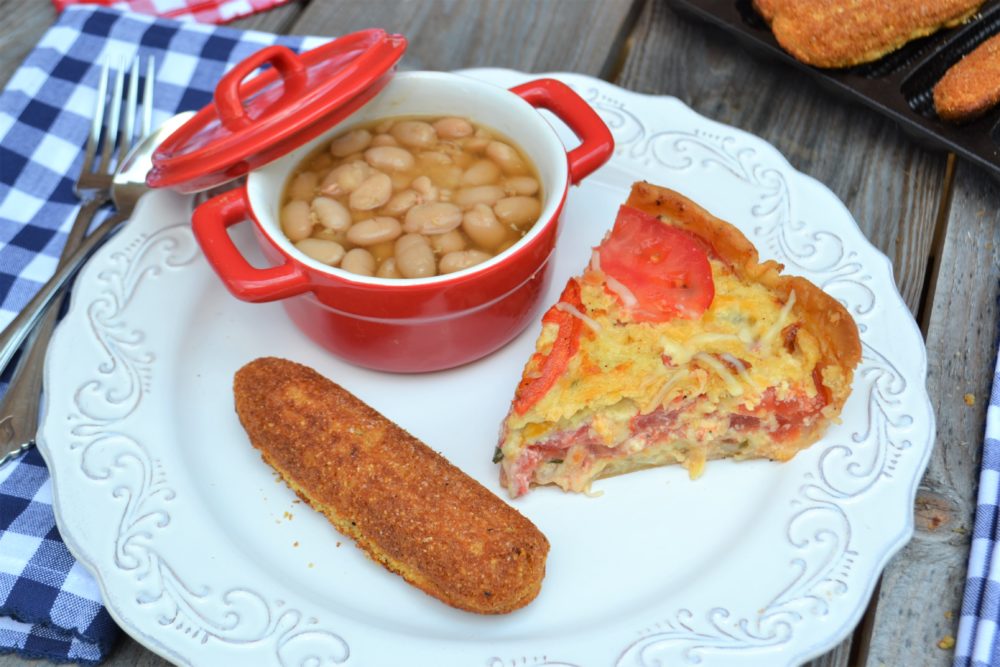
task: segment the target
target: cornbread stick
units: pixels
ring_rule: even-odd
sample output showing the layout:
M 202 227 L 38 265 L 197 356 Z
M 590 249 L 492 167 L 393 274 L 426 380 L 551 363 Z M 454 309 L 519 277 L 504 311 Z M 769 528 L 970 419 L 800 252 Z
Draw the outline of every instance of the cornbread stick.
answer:
M 981 7 L 985 0 L 754 0 L 754 6 L 770 25 L 777 41 L 794 57 L 804 63 L 825 68 L 842 68 L 876 60 L 913 40 L 966 21 Z
M 306 366 L 278 358 L 261 358 L 248 363 L 234 375 L 235 408 L 253 446 L 303 500 L 325 515 L 340 532 L 353 538 L 368 555 L 418 588 L 454 607 L 482 614 L 508 613 L 529 603 L 540 591 L 549 544 L 543 534 L 526 518 L 437 453 L 346 390 Z
M 934 87 L 933 96 L 936 111 L 942 119 L 955 122 L 974 120 L 1000 102 L 1000 33 L 985 41 L 950 68 Z

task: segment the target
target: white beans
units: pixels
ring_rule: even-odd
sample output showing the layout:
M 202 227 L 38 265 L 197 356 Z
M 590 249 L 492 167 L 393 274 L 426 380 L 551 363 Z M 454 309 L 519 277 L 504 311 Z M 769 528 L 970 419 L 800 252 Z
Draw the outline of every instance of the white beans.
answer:
M 402 278 L 404 277 L 398 270 L 396 266 L 396 262 L 394 257 L 389 257 L 380 264 L 375 275 L 381 278 Z
M 485 152 L 488 157 L 498 164 L 505 173 L 513 175 L 519 175 L 526 172 L 527 168 L 517 151 L 507 144 L 493 140 L 486 147 Z
M 364 181 L 350 194 L 349 201 L 350 208 L 362 211 L 366 211 L 377 208 L 387 203 L 392 193 L 392 182 L 389 176 L 381 172 L 377 172 Z
M 503 223 L 517 227 L 522 227 L 532 224 L 537 220 L 541 210 L 540 202 L 535 197 L 519 196 L 501 198 L 494 206 L 494 212 L 499 220 Z
M 316 261 L 361 275 L 389 278 L 419 278 L 454 272 L 479 264 L 516 243 L 539 216 L 542 206 L 540 183 L 530 163 L 516 146 L 497 134 L 460 117 L 391 118 L 367 122 L 341 134 L 307 157 L 287 181 L 279 222 L 284 233 L 301 252 Z
M 371 170 L 367 163 L 359 161 L 355 161 L 338 166 L 328 173 L 321 183 L 320 189 L 324 194 L 335 196 L 351 193 L 370 175 Z
M 376 263 L 375 259 L 370 252 L 362 248 L 354 248 L 347 252 L 343 257 L 341 261 L 341 268 L 352 273 L 360 275 L 371 276 L 374 274 Z
M 301 200 L 291 200 L 282 209 L 280 217 L 282 230 L 289 239 L 294 243 L 309 237 L 312 233 L 313 223 L 309 204 Z
M 295 244 L 296 248 L 308 256 L 324 264 L 335 266 L 341 262 L 345 255 L 345 250 L 340 244 L 332 241 L 314 238 L 310 237 L 302 240 Z
M 478 245 L 491 250 L 495 249 L 507 238 L 509 231 L 498 220 L 492 208 L 484 204 L 478 204 L 464 214 L 462 224 L 462 228 L 472 241 Z
M 440 256 L 453 252 L 466 249 L 466 238 L 458 229 L 441 234 L 434 235 L 429 238 L 432 247 L 436 254 Z
M 446 153 L 439 151 L 426 151 L 419 154 L 419 159 L 430 164 L 443 165 L 449 165 L 453 163 L 453 159 Z
M 394 192 L 409 188 L 413 179 L 412 172 L 402 172 L 394 171 L 389 174 L 391 179 Z
M 351 224 L 351 215 L 347 208 L 342 205 L 338 200 L 329 197 L 321 196 L 312 199 L 311 206 L 311 210 L 317 222 L 327 229 L 338 231 L 346 231 Z
M 428 169 L 428 173 L 433 181 L 439 188 L 446 189 L 453 189 L 459 186 L 463 172 L 462 167 L 457 164 L 441 165 L 434 166 Z
M 499 167 L 496 162 L 488 159 L 480 159 L 467 169 L 464 173 L 461 180 L 462 185 L 471 186 L 478 186 L 492 184 L 498 180 L 501 172 Z
M 396 240 L 395 251 L 396 268 L 406 278 L 426 277 L 435 275 L 436 269 L 434 255 L 428 240 L 420 234 L 407 234 Z
M 401 235 L 402 229 L 398 220 L 391 217 L 377 217 L 355 223 L 347 232 L 346 237 L 348 241 L 358 246 L 370 246 L 375 244 L 394 240 Z
M 383 133 L 375 136 L 370 144 L 374 147 L 387 146 L 398 146 L 398 143 L 395 138 L 388 134 Z
M 364 154 L 366 162 L 376 169 L 384 171 L 405 171 L 413 168 L 415 160 L 412 154 L 405 149 L 395 146 L 378 146 L 366 150 Z
M 333 241 L 338 243 L 343 246 L 346 242 L 346 234 L 342 231 L 335 231 L 321 226 L 317 228 L 314 227 L 310 238 Z
M 426 176 L 420 176 L 412 181 L 411 186 L 421 197 L 424 202 L 433 202 L 438 200 L 439 193 L 438 188 L 434 186 L 430 178 Z
M 458 207 L 449 203 L 437 202 L 416 205 L 408 211 L 405 218 L 404 229 L 408 232 L 419 232 L 425 234 L 441 234 L 457 228 L 462 223 L 462 212 Z
M 456 117 L 443 118 L 432 124 L 440 138 L 445 139 L 457 139 L 467 137 L 472 135 L 474 131 L 473 125 L 465 119 Z
M 494 185 L 477 186 L 462 188 L 455 193 L 453 201 L 457 205 L 463 209 L 468 209 L 478 204 L 486 204 L 491 206 L 505 196 L 505 192 L 500 186 Z
M 513 196 L 513 195 L 532 196 L 538 193 L 539 189 L 539 184 L 537 180 L 529 176 L 519 176 L 506 179 L 503 184 L 504 189 L 507 194 Z
M 295 176 L 289 186 L 288 193 L 290 199 L 311 200 L 314 195 L 319 182 L 319 177 L 317 173 L 310 171 L 304 171 Z
M 337 138 L 330 143 L 330 153 L 336 157 L 345 157 L 351 154 L 365 150 L 370 144 L 372 140 L 372 135 L 368 130 L 362 129 L 349 132 Z
M 416 148 L 427 148 L 436 144 L 438 138 L 435 129 L 428 123 L 420 121 L 400 121 L 393 126 L 391 130 L 392 135 L 400 144 Z
M 446 254 L 441 259 L 439 267 L 440 273 L 444 274 L 451 273 L 462 270 L 481 263 L 491 258 L 491 255 L 481 251 L 475 250 L 464 250 Z
M 490 139 L 483 137 L 470 137 L 462 140 L 462 145 L 463 149 L 475 154 L 482 154 L 490 143 Z
M 408 189 L 395 193 L 385 205 L 382 210 L 386 215 L 394 217 L 402 217 L 410 208 L 419 203 L 422 203 L 421 196 L 414 190 Z

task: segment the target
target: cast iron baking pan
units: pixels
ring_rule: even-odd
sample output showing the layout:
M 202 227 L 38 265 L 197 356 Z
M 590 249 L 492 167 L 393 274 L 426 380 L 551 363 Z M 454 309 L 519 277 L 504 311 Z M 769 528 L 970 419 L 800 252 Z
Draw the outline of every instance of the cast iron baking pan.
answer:
M 952 151 L 989 171 L 995 178 L 1000 178 L 1000 106 L 971 123 L 956 125 L 939 120 L 934 110 L 931 89 L 947 69 L 985 40 L 1000 32 L 1000 0 L 991 0 L 967 23 L 912 42 L 877 61 L 846 69 L 820 69 L 798 62 L 780 47 L 766 23 L 753 8 L 750 0 L 667 0 L 676 10 L 716 25 L 741 39 L 751 50 L 782 61 L 808 73 L 825 87 L 844 97 L 861 102 L 894 120 L 908 133 L 932 146 Z

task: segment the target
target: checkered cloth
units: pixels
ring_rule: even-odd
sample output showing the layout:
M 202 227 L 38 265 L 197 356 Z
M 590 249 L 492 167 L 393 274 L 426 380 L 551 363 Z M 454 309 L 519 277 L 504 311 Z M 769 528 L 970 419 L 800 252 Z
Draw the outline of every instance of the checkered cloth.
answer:
M 80 4 L 95 4 L 118 9 L 167 18 L 217 24 L 224 23 L 287 3 L 290 0 L 112 0 L 52 0 L 57 10 L 62 11 L 69 6 Z
M 0 469 L 0 598 L 5 600 L 4 611 L 12 615 L 0 618 L 0 646 L 17 649 L 25 656 L 95 662 L 108 652 L 119 631 L 101 603 L 100 592 L 94 580 L 67 550 L 56 529 L 51 503 L 51 483 L 45 464 L 37 450 L 29 450 L 17 464 Z
M 1000 664 L 1000 645 L 998 631 L 1000 620 L 1000 552 L 996 548 L 1000 535 L 1000 457 L 1000 354 L 998 357 L 988 410 L 977 503 L 965 591 L 962 605 L 954 663 L 955 667 L 987 667 Z
M 102 61 L 111 59 L 154 56 L 157 68 L 154 120 L 159 123 L 179 111 L 199 108 L 210 102 L 215 83 L 228 68 L 264 46 L 279 42 L 297 50 L 316 47 L 322 38 L 285 37 L 161 19 L 92 6 L 69 7 L 23 63 L 0 95 L 0 326 L 6 326 L 52 273 L 79 205 L 72 187 L 81 167 Z M 93 579 L 69 554 L 55 529 L 48 472 L 37 451 L 31 451 L 0 470 L 0 652 L 14 651 L 34 657 L 94 664 L 104 659 L 118 632 L 100 601 L 100 593 Z M 5 392 L 9 377 L 0 378 L 0 393 Z

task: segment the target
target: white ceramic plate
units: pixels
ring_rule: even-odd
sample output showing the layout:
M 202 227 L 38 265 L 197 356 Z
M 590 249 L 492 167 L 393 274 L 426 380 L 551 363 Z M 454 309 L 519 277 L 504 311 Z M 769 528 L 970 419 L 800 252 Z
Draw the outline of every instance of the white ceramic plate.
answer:
M 911 504 L 930 451 L 934 423 L 925 386 L 925 352 L 920 335 L 894 284 L 889 261 L 867 242 L 842 204 L 823 185 L 795 171 L 768 143 L 701 117 L 673 98 L 641 96 L 584 76 L 560 74 L 598 109 L 614 131 L 618 147 L 612 161 L 569 195 L 549 304 L 611 224 L 632 180 L 643 178 L 679 190 L 741 228 L 763 253 L 813 280 L 848 306 L 862 331 L 863 357 L 841 424 L 788 464 L 711 462 L 702 478 L 692 482 L 680 467 L 656 469 L 598 482 L 594 499 L 544 487 L 513 503 L 550 538 L 551 552 L 542 592 L 528 607 L 504 617 L 482 617 L 451 609 L 382 569 L 293 496 L 251 447 L 232 410 L 231 379 L 237 368 L 257 356 L 279 355 L 310 365 L 351 390 L 502 496 L 492 458 L 497 431 L 538 330 L 537 324 L 491 357 L 456 370 L 408 377 L 361 370 L 329 356 L 292 327 L 278 304 L 252 305 L 231 298 L 203 260 L 188 228 L 189 200 L 159 191 L 143 200 L 133 222 L 90 263 L 77 283 L 70 310 L 52 345 L 46 369 L 47 411 L 39 444 L 53 472 L 58 524 L 72 552 L 97 575 L 114 618 L 137 640 L 176 663 L 196 665 L 412 665 L 504 667 L 518 665 L 793 665 L 835 646 L 856 625 L 884 563 L 911 537 Z M 469 73 L 507 86 L 528 78 L 510 71 L 480 70 Z M 240 228 L 239 243 L 253 256 L 248 230 Z

